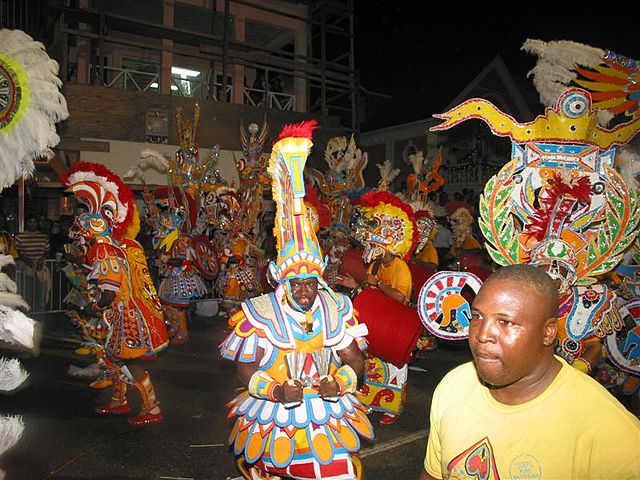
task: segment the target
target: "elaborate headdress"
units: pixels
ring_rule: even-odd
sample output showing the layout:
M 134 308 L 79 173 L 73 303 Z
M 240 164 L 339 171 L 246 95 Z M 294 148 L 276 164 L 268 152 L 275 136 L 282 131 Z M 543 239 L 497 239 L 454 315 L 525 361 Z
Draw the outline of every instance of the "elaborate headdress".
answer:
M 0 104 L 0 189 L 11 186 L 20 176 L 30 177 L 35 167 L 33 161 L 37 157 L 53 157 L 53 153 L 50 149 L 59 143 L 59 137 L 56 132 L 55 123 L 65 119 L 69 116 L 65 99 L 59 91 L 62 81 L 57 77 L 58 64 L 48 56 L 42 43 L 34 41 L 30 36 L 19 30 L 0 29 L 0 91 L 2 92 Z
M 133 193 L 120 177 L 101 164 L 80 161 L 73 164 L 62 180 L 66 187 L 66 191 L 73 193 L 80 202 L 87 207 L 89 213 L 101 216 L 108 223 L 113 237 L 117 240 L 128 238 L 134 239 L 139 231 L 139 219 Z
M 591 92 L 591 96 L 594 101 L 593 108 L 598 111 L 603 124 L 607 124 L 614 116 L 620 115 L 637 118 L 640 114 L 640 61 L 625 57 L 612 51 L 593 47 L 579 43 L 565 40 L 546 42 L 539 40 L 527 39 L 521 49 L 539 56 L 537 64 L 529 73 L 533 77 L 533 82 L 540 95 L 541 102 L 547 106 L 553 106 L 565 89 L 573 83 Z
M 277 260 L 269 265 L 271 275 L 278 283 L 295 278 L 317 277 L 320 281 L 326 265 L 314 229 L 310 222 L 304 199 L 306 191 L 303 174 L 304 167 L 312 145 L 312 133 L 317 127 L 317 121 L 313 120 L 284 127 L 272 149 L 268 170 L 272 179 L 272 195 L 276 205 L 276 213 L 274 231 L 277 242 Z
M 365 244 L 365 251 L 364 258 L 367 263 L 375 259 L 385 250 L 408 261 L 413 253 L 418 240 L 418 232 L 414 215 L 412 209 L 398 197 L 390 193 L 373 191 L 365 194 L 357 199 L 355 203 L 358 211 L 358 216 L 355 221 L 355 235 L 357 239 Z
M 639 219 L 637 192 L 628 188 L 613 166 L 617 146 L 625 145 L 640 129 L 640 118 L 609 130 L 597 125 L 595 111 L 591 109 L 591 98 L 588 92 L 574 88 L 566 91 L 560 98 L 555 109 L 547 108 L 545 115 L 525 124 L 520 124 L 484 99 L 472 99 L 437 117 L 446 121 L 431 130 L 445 130 L 470 118 L 484 120 L 496 135 L 510 137 L 513 143 L 512 158 L 486 185 L 480 201 L 480 227 L 488 243 L 487 248 L 494 261 L 501 265 L 531 262 L 551 265 L 560 277 L 573 276 L 577 284 L 588 285 L 595 282 L 595 277 L 613 269 L 636 236 Z

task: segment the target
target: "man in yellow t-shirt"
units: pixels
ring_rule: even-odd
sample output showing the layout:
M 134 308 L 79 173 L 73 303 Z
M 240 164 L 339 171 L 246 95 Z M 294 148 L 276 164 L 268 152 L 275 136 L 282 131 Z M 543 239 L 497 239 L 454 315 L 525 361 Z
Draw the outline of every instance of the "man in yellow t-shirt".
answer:
M 441 381 L 434 394 L 431 408 L 429 437 L 421 480 L 449 478 L 464 479 L 638 479 L 640 474 L 640 422 L 592 378 L 573 368 L 553 354 L 558 304 L 557 286 L 544 271 L 530 265 L 513 265 L 499 270 L 489 277 L 474 300 L 469 335 L 469 342 L 474 361 L 456 368 Z

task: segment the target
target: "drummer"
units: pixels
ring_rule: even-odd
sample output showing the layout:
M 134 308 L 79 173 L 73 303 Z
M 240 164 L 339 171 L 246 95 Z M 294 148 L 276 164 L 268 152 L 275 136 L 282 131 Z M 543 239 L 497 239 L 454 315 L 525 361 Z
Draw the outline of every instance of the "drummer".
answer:
M 348 288 L 354 289 L 372 287 L 397 302 L 399 306 L 407 304 L 411 298 L 412 281 L 410 269 L 404 258 L 410 258 L 417 239 L 417 230 L 413 213 L 410 207 L 396 196 L 387 192 L 369 192 L 358 199 L 357 204 L 363 219 L 356 227 L 356 236 L 363 244 L 363 261 L 369 266 L 362 283 L 358 285 L 357 281 L 348 273 L 337 279 L 338 283 Z M 358 392 L 358 398 L 372 410 L 383 412 L 379 422 L 384 426 L 395 423 L 402 411 L 406 399 L 407 363 L 400 367 L 369 354 L 366 359 L 364 384 Z M 384 315 L 393 323 L 398 312 L 388 311 Z M 359 319 L 365 323 L 368 309 L 359 310 Z

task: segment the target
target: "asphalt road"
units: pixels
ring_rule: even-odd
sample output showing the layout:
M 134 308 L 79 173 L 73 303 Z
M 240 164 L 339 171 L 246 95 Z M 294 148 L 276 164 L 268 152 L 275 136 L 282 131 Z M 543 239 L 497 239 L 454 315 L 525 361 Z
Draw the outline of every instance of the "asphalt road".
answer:
M 38 480 L 42 479 L 69 480 L 225 480 L 239 478 L 232 455 L 226 445 L 230 424 L 226 419 L 226 402 L 233 398 L 238 384 L 232 363 L 220 359 L 217 346 L 224 337 L 224 320 L 217 318 L 195 318 L 190 322 L 191 340 L 186 344 L 169 347 L 149 369 L 167 420 L 161 424 L 135 428 L 129 426 L 124 416 L 102 417 L 94 413 L 94 405 L 108 401 L 109 391 L 88 388 L 89 380 L 70 376 L 67 372 L 70 365 L 87 366 L 93 358 L 74 355 L 77 337 L 64 318 L 51 316 L 47 321 L 40 356 L 22 359 L 30 374 L 29 384 L 11 396 L 0 397 L 0 411 L 5 414 L 23 414 L 26 427 L 25 433 L 17 445 L 0 458 L 0 468 L 6 472 L 6 480 Z M 471 358 L 465 344 L 444 344 L 415 364 L 409 374 L 407 406 L 398 422 L 390 426 L 378 425 L 379 414 L 371 414 L 377 436 L 373 442 L 365 442 L 361 452 L 365 480 L 394 480 L 417 479 L 422 463 L 428 431 L 428 413 L 433 389 L 447 371 Z M 137 411 L 139 401 L 136 392 L 129 394 L 133 412 Z

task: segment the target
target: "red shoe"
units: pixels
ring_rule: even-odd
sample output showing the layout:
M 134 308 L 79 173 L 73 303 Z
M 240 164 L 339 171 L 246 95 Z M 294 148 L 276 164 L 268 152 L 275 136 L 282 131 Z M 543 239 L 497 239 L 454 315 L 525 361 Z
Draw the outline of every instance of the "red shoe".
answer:
M 110 415 L 108 414 L 116 415 L 120 415 L 129 413 L 130 409 L 129 404 L 125 403 L 126 404 L 116 405 L 108 404 L 95 407 L 95 412 L 102 415 Z
M 128 423 L 133 426 L 141 426 L 155 423 L 159 423 L 165 420 L 165 416 L 163 412 L 157 413 L 143 413 L 135 417 L 127 419 Z
M 396 423 L 399 417 L 398 415 L 394 415 L 385 413 L 381 417 L 379 423 L 383 425 L 390 425 Z

